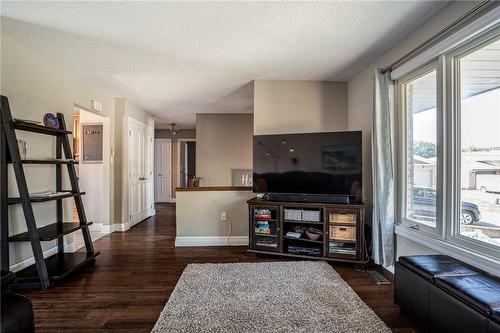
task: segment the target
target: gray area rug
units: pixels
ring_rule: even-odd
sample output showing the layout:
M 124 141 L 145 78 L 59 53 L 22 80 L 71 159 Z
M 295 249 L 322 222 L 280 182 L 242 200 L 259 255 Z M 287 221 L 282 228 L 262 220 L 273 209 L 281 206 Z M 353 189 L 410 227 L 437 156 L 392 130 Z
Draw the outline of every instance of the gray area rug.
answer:
M 152 332 L 233 332 L 238 333 L 273 332 L 392 332 L 383 322 L 357 295 L 332 267 L 325 262 L 296 261 L 291 262 L 238 263 L 232 264 L 192 264 L 187 266 L 161 314 Z

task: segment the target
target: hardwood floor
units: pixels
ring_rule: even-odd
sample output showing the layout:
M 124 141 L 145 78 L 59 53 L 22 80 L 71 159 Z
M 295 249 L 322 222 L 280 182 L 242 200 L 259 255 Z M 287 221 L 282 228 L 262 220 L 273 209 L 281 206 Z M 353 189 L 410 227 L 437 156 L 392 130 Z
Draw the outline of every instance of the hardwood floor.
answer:
M 158 204 L 156 217 L 150 218 L 123 233 L 116 232 L 95 241 L 95 248 L 102 253 L 97 258 L 95 267 L 88 267 L 56 287 L 46 290 L 24 291 L 25 295 L 33 300 L 37 332 L 150 332 L 186 265 L 190 263 L 223 262 L 246 262 L 268 260 L 287 260 L 283 258 L 260 257 L 253 259 L 246 252 L 246 247 L 205 247 L 175 248 L 175 206 L 168 204 Z M 398 308 L 393 304 L 393 285 L 377 286 L 367 273 L 356 269 L 352 266 L 333 264 L 334 267 L 355 291 L 380 317 L 394 332 L 414 332 L 411 323 L 399 314 Z

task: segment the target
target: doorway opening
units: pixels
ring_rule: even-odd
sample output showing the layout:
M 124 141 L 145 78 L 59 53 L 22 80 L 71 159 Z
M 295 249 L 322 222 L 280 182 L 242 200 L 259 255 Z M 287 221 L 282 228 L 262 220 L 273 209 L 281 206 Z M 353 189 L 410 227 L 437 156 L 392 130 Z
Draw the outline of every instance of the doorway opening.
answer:
M 94 223 L 89 227 L 93 238 L 95 240 L 111 232 L 110 220 L 110 183 L 111 161 L 111 130 L 110 117 L 98 113 L 74 104 L 73 129 L 73 150 L 74 158 L 78 163 L 76 167 L 80 188 L 86 194 L 82 197 L 85 207 L 87 220 Z M 82 237 L 75 237 L 74 241 L 76 250 L 84 245 Z M 78 215 L 75 206 L 73 202 L 73 220 L 78 222 Z
M 179 187 L 191 187 L 195 186 L 194 182 L 196 174 L 196 139 L 178 139 L 179 143 L 178 155 L 179 167 Z

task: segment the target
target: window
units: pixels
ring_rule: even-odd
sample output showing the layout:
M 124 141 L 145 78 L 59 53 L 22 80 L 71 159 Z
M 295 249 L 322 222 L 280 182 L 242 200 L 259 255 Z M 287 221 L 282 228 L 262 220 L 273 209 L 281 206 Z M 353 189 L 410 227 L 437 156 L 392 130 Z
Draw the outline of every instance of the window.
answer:
M 403 102 L 406 113 L 406 170 L 405 216 L 408 221 L 422 224 L 432 228 L 436 227 L 437 198 L 436 194 L 437 178 L 437 163 L 438 159 L 437 152 L 437 71 L 434 67 L 422 73 L 417 73 L 416 77 L 410 77 L 403 85 L 404 98 Z
M 437 250 L 450 254 L 460 252 L 461 256 L 483 264 L 497 272 L 500 258 L 500 27 L 496 26 L 472 36 L 466 36 L 461 44 L 453 40 L 453 46 L 442 47 L 442 54 L 436 53 L 429 59 L 429 64 L 416 69 L 416 62 L 399 71 L 396 90 L 398 103 L 396 114 L 398 125 L 397 143 L 398 147 L 397 198 L 398 223 L 403 224 L 396 232 Z M 425 63 L 423 58 L 417 63 Z
M 459 127 L 459 175 L 460 221 L 459 234 L 477 241 L 499 247 L 500 243 L 499 231 L 500 227 L 500 38 L 482 44 L 456 59 L 458 84 L 457 91 L 459 95 L 458 109 Z

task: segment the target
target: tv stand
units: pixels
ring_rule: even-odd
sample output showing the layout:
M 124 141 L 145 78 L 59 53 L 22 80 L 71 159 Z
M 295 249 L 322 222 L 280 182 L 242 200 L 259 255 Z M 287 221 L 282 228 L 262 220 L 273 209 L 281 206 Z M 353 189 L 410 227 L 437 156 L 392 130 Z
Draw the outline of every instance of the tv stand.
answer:
M 352 195 L 330 195 L 308 194 L 281 193 L 280 193 L 268 193 L 264 195 L 264 200 L 269 201 L 283 202 L 316 203 L 348 204 L 359 202 L 358 196 Z
M 271 201 L 255 198 L 248 201 L 249 209 L 249 231 L 250 239 L 248 252 L 311 259 L 348 262 L 360 264 L 366 263 L 368 259 L 364 235 L 364 224 L 366 205 L 362 204 L 343 204 L 312 202 Z M 316 240 L 305 232 L 308 228 L 313 228 L 321 231 L 322 235 Z M 299 238 L 295 238 L 288 232 L 296 232 L 300 234 Z

